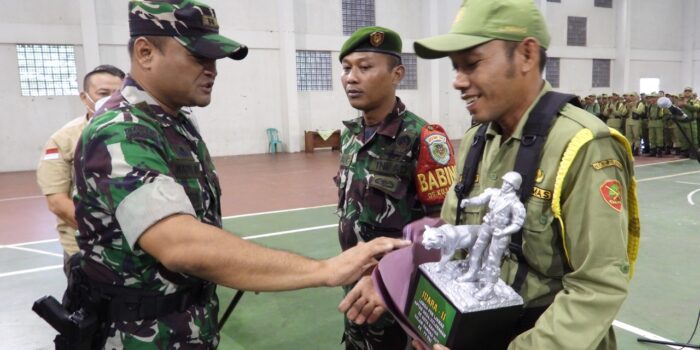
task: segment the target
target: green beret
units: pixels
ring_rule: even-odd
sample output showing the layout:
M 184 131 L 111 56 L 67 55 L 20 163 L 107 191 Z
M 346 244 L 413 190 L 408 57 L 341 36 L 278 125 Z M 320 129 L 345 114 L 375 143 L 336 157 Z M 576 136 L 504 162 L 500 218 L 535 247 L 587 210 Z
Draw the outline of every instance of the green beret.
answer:
M 402 42 L 399 34 L 392 30 L 387 28 L 375 26 L 361 28 L 354 32 L 343 45 L 340 52 L 339 59 L 341 63 L 344 57 L 353 52 L 377 52 L 391 55 L 401 59 L 400 55 L 402 48 Z

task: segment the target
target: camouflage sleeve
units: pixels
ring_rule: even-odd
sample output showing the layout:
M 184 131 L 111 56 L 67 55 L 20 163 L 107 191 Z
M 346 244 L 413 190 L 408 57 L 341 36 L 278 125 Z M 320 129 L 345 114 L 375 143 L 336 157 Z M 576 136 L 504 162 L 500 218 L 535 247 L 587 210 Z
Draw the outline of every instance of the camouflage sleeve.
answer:
M 115 215 L 124 235 L 132 250 L 141 234 L 152 225 L 165 217 L 180 213 L 196 214 L 182 186 L 175 181 L 163 155 L 165 139 L 155 128 L 142 122 L 130 122 L 122 121 L 99 127 L 92 128 L 93 134 L 86 137 L 90 140 L 84 147 L 82 163 L 88 189 L 97 198 L 96 202 L 106 211 Z
M 420 135 L 420 145 L 416 168 L 416 173 L 415 180 L 417 193 L 420 201 L 426 209 L 426 213 L 430 214 L 440 211 L 447 192 L 454 181 L 455 175 L 455 160 L 453 147 L 443 128 L 439 125 L 435 124 L 427 124 L 422 129 Z

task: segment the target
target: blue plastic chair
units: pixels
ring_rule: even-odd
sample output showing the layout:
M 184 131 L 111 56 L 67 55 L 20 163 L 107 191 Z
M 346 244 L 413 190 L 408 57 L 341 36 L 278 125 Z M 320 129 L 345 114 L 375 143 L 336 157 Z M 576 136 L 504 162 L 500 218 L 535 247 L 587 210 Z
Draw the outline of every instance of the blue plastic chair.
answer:
M 268 152 L 271 153 L 276 153 L 277 151 L 277 146 L 278 144 L 281 148 L 282 143 L 279 139 L 278 134 L 278 130 L 275 128 L 267 128 L 266 131 L 268 138 Z

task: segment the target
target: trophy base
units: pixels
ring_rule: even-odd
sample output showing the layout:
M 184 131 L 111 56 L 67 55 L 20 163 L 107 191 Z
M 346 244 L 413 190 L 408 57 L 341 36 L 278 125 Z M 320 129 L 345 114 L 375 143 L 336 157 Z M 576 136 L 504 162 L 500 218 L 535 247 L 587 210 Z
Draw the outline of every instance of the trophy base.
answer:
M 483 287 L 479 282 L 457 282 L 456 278 L 463 275 L 466 270 L 462 261 L 449 261 L 441 272 L 437 271 L 438 263 L 426 263 L 419 266 L 410 287 L 405 312 L 409 321 L 427 344 L 439 343 L 454 349 L 505 349 L 510 341 L 509 335 L 516 326 L 522 311 L 523 299 L 499 278 L 493 289 L 493 295 L 486 300 L 480 300 L 473 296 Z

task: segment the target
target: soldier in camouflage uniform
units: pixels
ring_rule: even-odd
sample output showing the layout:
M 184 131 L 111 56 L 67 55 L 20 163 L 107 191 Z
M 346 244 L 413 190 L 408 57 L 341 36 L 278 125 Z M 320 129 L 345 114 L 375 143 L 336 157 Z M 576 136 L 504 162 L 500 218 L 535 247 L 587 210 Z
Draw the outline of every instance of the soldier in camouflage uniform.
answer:
M 335 180 L 339 190 L 338 213 L 340 217 L 339 238 L 343 250 L 381 236 L 400 237 L 404 226 L 414 220 L 439 213 L 444 195 L 453 178 L 454 167 L 452 148 L 446 135 L 439 125 L 432 125 L 408 110 L 394 92 L 403 77 L 405 68 L 401 63 L 401 40 L 398 34 L 389 29 L 380 27 L 365 27 L 357 30 L 343 45 L 340 54 L 343 72 L 341 80 L 351 105 L 364 113 L 362 117 L 344 122 L 346 127 L 341 136 L 342 146 L 341 165 Z M 388 312 L 372 325 L 346 320 L 344 338 L 346 349 L 411 349 L 410 342 L 405 333 Z M 371 289 L 370 276 L 365 276 L 357 283 L 358 287 L 367 286 Z
M 213 283 L 239 289 L 260 291 L 287 290 L 317 286 L 340 286 L 356 281 L 375 261 L 374 256 L 406 244 L 401 240 L 381 239 L 324 261 L 319 261 L 253 244 L 221 230 L 220 188 L 216 172 L 205 144 L 189 112 L 183 106 L 208 106 L 216 74 L 216 60 L 226 57 L 241 60 L 247 55 L 246 47 L 219 34 L 214 10 L 204 4 L 188 1 L 129 1 L 131 70 L 121 90 L 111 96 L 84 131 L 77 146 L 75 168 L 77 193 L 75 197 L 82 271 L 91 290 L 90 297 L 99 300 L 97 308 L 103 327 L 103 349 L 215 349 L 219 339 L 217 323 L 218 304 Z

